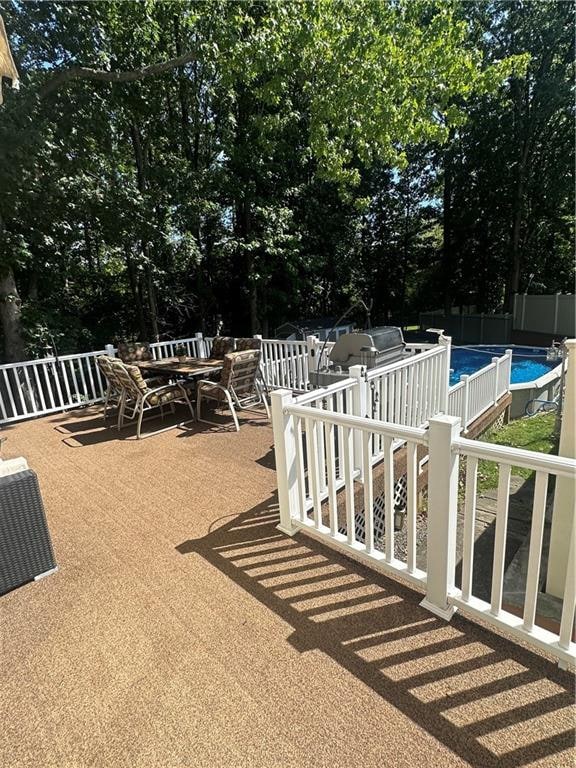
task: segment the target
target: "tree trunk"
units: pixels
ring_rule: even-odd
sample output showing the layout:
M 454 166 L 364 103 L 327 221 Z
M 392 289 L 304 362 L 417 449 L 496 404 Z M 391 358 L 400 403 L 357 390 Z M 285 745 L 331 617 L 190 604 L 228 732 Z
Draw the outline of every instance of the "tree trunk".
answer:
M 11 266 L 0 275 L 0 317 L 4 340 L 4 357 L 6 362 L 17 362 L 25 359 L 25 345 L 22 332 L 21 317 L 21 301 Z
M 130 246 L 126 243 L 124 246 L 124 250 L 128 276 L 131 293 L 136 309 L 140 337 L 142 341 L 146 341 L 148 336 L 146 325 L 142 296 L 142 291 L 138 289 L 138 282 L 136 276 L 134 265 L 130 251 Z
M 453 170 L 453 151 L 449 144 L 444 154 L 443 214 L 443 235 L 442 258 L 442 270 L 444 293 L 444 310 L 446 315 L 450 315 L 453 301 L 454 260 L 452 230 L 452 220 L 453 186 L 452 182 Z M 449 142 L 453 141 L 453 136 L 450 136 Z
M 152 265 L 151 264 L 149 258 L 147 258 L 146 269 L 147 289 L 149 305 L 150 319 L 153 339 L 156 343 L 160 340 L 159 336 L 157 307 L 155 286 L 154 286 Z

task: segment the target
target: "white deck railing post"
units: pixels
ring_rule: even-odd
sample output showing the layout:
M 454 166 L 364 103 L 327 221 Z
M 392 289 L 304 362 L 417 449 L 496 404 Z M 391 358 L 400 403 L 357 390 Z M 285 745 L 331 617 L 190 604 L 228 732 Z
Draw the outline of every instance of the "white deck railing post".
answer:
M 494 377 L 493 400 L 493 405 L 496 405 L 498 399 L 499 389 L 499 378 L 500 358 L 496 357 L 492 357 L 492 362 L 495 366 Z
M 461 420 L 457 417 L 444 415 L 431 418 L 429 424 L 428 503 L 427 528 L 427 573 L 426 596 L 421 605 L 439 617 L 450 620 L 455 610 L 448 602 L 448 598 L 454 587 L 455 570 L 459 456 L 453 449 L 453 443 L 459 436 Z
M 106 343 L 105 348 L 106 355 L 110 357 L 114 357 L 116 352 L 115 348 L 113 344 L 107 344 Z
M 510 390 L 512 366 L 513 349 L 506 349 L 505 354 L 507 358 L 506 363 L 506 384 L 505 391 L 507 394 Z
M 198 341 L 198 348 L 200 352 L 200 356 L 203 358 L 207 358 L 206 350 L 203 338 L 203 332 L 197 332 L 193 335 Z
M 460 376 L 460 381 L 463 382 L 462 401 L 461 427 L 465 435 L 467 431 L 469 407 L 469 375 L 464 374 Z
M 448 398 L 450 383 L 450 367 L 451 345 L 452 340 L 450 336 L 440 335 L 438 340 L 439 344 L 445 347 L 445 355 L 443 373 L 441 382 L 442 390 L 440 398 L 441 410 L 445 415 L 448 411 Z
M 366 367 L 361 365 L 356 365 L 349 368 L 349 376 L 356 380 L 357 384 L 352 390 L 352 414 L 363 418 L 368 418 L 367 405 L 367 389 L 368 385 L 365 379 Z M 362 433 L 358 430 L 354 430 L 354 436 L 353 440 L 354 450 L 354 469 L 360 472 L 359 480 L 363 481 L 363 448 Z
M 299 503 L 296 455 L 296 443 L 297 435 L 294 425 L 294 417 L 290 414 L 285 413 L 285 408 L 293 402 L 292 392 L 285 389 L 279 389 L 271 392 L 271 409 L 274 444 L 280 518 L 278 529 L 291 537 L 298 531 L 292 524 L 293 518 L 299 517 Z
M 306 336 L 307 353 L 308 359 L 308 368 L 310 373 L 315 373 L 321 366 L 321 360 L 319 363 L 318 356 L 320 354 L 321 346 L 320 341 L 318 337 L 314 335 Z

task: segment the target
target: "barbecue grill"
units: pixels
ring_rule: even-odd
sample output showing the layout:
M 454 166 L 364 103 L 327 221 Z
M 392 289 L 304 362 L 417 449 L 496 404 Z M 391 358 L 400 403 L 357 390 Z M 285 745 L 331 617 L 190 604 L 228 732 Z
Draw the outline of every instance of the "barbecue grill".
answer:
M 309 377 L 312 387 L 325 386 L 348 377 L 350 367 L 357 365 L 363 365 L 369 368 L 373 368 L 398 361 L 407 356 L 404 339 L 400 328 L 392 326 L 383 326 L 367 330 L 343 334 L 334 344 L 329 355 L 329 366 L 327 370 L 312 370 Z

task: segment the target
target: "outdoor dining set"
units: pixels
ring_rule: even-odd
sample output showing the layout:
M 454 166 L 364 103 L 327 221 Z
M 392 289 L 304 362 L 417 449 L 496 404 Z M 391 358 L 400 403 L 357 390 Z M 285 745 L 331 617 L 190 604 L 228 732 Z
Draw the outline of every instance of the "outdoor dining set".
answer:
M 120 431 L 127 421 L 137 421 L 137 438 L 140 439 L 144 414 L 158 408 L 163 417 L 165 407 L 174 412 L 175 403 L 184 404 L 190 411 L 191 419 L 213 424 L 211 420 L 202 417 L 202 411 L 210 400 L 217 408 L 229 408 L 236 431 L 240 428 L 236 409 L 251 409 L 262 405 L 270 418 L 265 385 L 260 369 L 261 355 L 261 340 L 253 338 L 235 338 L 222 336 L 213 338 L 209 358 L 190 357 L 184 354 L 159 360 L 154 358 L 149 345 L 145 343 L 118 343 L 117 358 L 102 354 L 96 360 L 107 385 L 104 406 L 105 421 L 111 408 L 117 408 L 117 426 Z M 193 404 L 195 399 L 196 413 Z

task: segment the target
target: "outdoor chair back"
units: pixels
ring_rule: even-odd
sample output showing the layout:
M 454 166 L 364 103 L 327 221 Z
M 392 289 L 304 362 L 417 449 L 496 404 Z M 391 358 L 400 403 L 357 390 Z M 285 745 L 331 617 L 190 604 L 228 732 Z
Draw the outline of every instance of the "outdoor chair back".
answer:
M 225 388 L 231 391 L 237 400 L 241 402 L 243 398 L 254 395 L 256 377 L 258 372 L 260 360 L 260 351 L 256 350 L 245 350 L 227 354 L 224 359 L 224 364 L 221 374 L 220 385 Z
M 210 355 L 210 359 L 224 359 L 224 356 L 234 351 L 234 337 L 227 337 L 217 336 L 213 338 Z
M 104 401 L 104 419 L 106 419 L 108 409 L 110 405 L 115 405 L 119 406 L 123 390 L 123 386 L 114 369 L 114 365 L 115 359 L 105 355 L 101 355 L 95 359 L 98 366 L 106 382 L 107 386 Z
M 257 350 L 261 350 L 262 340 L 258 338 L 248 337 L 246 338 L 240 338 L 236 339 L 236 347 L 235 351 Z
M 148 343 L 136 342 L 119 342 L 117 352 L 118 356 L 122 362 L 130 364 L 130 363 L 147 361 L 154 359 Z

